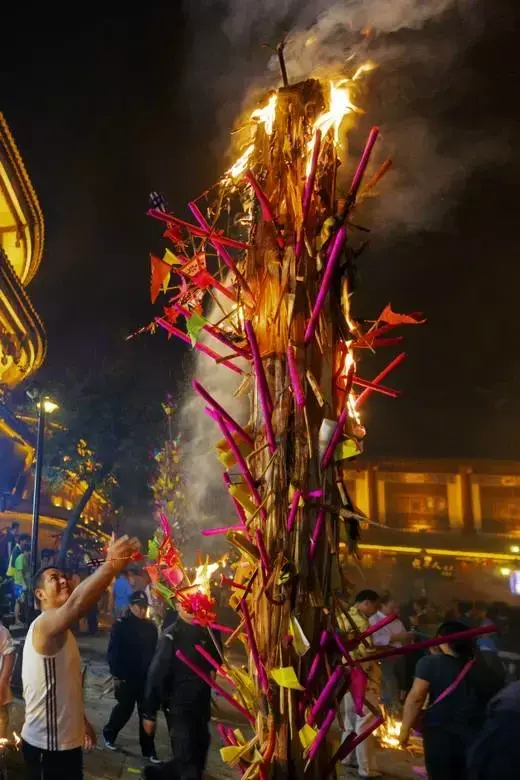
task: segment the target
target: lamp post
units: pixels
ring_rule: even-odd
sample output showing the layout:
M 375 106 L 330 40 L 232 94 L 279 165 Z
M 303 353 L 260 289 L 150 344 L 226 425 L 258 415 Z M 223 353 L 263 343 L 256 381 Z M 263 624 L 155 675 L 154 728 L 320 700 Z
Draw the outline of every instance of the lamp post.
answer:
M 37 403 L 38 415 L 37 440 L 36 443 L 36 458 L 34 482 L 32 519 L 31 540 L 30 570 L 31 584 L 37 570 L 40 503 L 44 447 L 44 440 L 46 415 L 55 411 L 59 406 L 47 397 L 41 395 Z M 32 608 L 34 602 L 32 589 L 30 589 L 28 594 L 29 598 L 30 608 Z

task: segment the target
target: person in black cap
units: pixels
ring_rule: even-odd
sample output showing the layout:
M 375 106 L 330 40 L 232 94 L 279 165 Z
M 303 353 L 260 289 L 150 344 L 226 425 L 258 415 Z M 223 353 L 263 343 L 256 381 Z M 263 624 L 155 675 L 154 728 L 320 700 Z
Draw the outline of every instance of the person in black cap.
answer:
M 217 662 L 221 661 L 220 654 L 214 643 L 221 644 L 219 632 L 209 633 L 208 629 L 196 623 L 180 604 L 171 624 L 164 629 L 148 674 L 144 707 L 144 727 L 151 736 L 155 733 L 157 714 L 160 708 L 166 706 L 165 712 L 170 733 L 173 759 L 157 769 L 145 766 L 144 778 L 155 778 L 202 779 L 210 743 L 209 723 L 211 715 L 211 688 L 181 660 L 177 658 L 176 651 L 180 650 L 210 676 L 214 674 L 212 666 L 197 651 L 195 647 L 199 643 Z
M 145 685 L 148 671 L 157 643 L 157 630 L 153 621 L 146 618 L 148 603 L 145 591 L 134 591 L 130 597 L 130 604 L 127 614 L 116 621 L 112 627 L 107 654 L 110 672 L 114 680 L 114 692 L 117 702 L 106 725 L 103 730 L 104 744 L 106 748 L 113 751 L 117 749 L 115 742 L 118 734 L 131 717 L 136 703 L 139 716 L 139 739 L 143 757 L 153 763 L 158 763 L 153 738 L 144 731 L 142 713 Z

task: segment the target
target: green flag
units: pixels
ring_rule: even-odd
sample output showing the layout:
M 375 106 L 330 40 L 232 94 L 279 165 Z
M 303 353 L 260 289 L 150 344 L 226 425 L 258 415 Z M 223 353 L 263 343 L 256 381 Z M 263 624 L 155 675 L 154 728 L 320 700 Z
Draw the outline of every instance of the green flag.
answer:
M 207 322 L 206 318 L 205 318 L 197 312 L 195 310 L 190 317 L 186 319 L 187 332 L 190 337 L 192 345 L 193 347 L 197 343 L 201 331 Z

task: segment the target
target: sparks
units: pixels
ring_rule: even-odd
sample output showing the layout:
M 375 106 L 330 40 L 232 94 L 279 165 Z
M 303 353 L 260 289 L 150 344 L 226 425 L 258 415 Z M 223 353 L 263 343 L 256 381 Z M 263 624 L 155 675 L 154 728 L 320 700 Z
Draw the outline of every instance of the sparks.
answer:
M 225 178 L 237 179 L 246 169 L 248 165 L 249 160 L 255 149 L 255 145 L 251 143 L 246 149 L 242 155 L 226 173 Z

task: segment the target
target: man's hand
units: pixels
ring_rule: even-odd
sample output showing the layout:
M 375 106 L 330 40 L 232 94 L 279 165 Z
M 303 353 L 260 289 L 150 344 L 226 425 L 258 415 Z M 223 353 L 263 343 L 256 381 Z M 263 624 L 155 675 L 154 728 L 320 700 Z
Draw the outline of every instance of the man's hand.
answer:
M 90 751 L 96 744 L 96 734 L 94 729 L 91 723 L 90 723 L 85 716 L 85 726 L 84 749 L 86 751 Z
M 140 547 L 140 542 L 136 537 L 129 538 L 128 535 L 124 535 L 116 540 L 114 534 L 107 553 L 107 562 L 109 562 L 115 572 L 121 572 L 127 565 L 133 555 L 139 551 Z
M 156 722 L 152 720 L 144 718 L 143 719 L 143 723 L 142 721 L 144 732 L 145 730 L 146 734 L 152 737 L 155 735 L 156 727 Z

